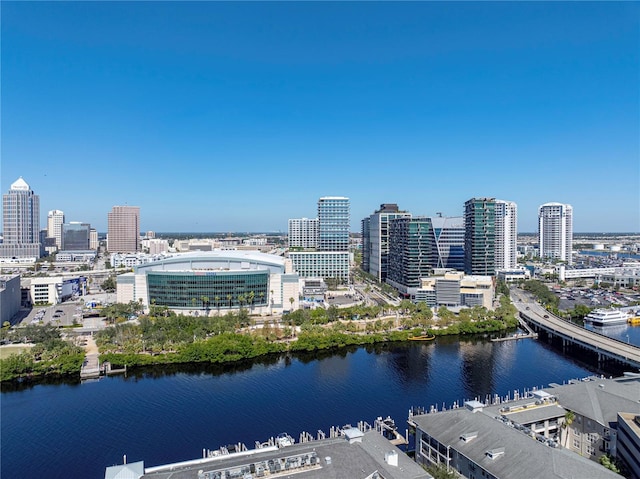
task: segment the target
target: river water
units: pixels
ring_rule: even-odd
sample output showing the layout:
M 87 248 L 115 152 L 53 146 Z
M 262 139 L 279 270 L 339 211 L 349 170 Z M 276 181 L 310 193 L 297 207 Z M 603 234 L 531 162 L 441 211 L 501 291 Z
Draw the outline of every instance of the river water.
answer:
M 281 356 L 231 367 L 194 366 L 155 368 L 87 383 L 65 383 L 43 384 L 27 387 L 4 387 L 1 397 L 1 478 L 103 478 L 105 466 L 121 463 L 126 453 L 128 462 L 143 460 L 147 466 L 201 457 L 203 448 L 216 449 L 223 445 L 243 442 L 251 448 L 256 440 L 263 441 L 284 431 L 297 439 L 302 430 L 316 435 L 318 428 L 329 433 L 329 428 L 363 420 L 372 423 L 377 416 L 391 416 L 404 432 L 409 407 L 451 406 L 452 402 L 495 394 L 503 396 L 554 382 L 560 383 L 597 373 L 616 374 L 620 371 L 598 371 L 595 365 L 581 363 L 578 358 L 569 358 L 540 341 L 530 339 L 500 342 L 439 338 L 432 342 L 388 345 L 342 350 L 336 353 L 293 357 Z

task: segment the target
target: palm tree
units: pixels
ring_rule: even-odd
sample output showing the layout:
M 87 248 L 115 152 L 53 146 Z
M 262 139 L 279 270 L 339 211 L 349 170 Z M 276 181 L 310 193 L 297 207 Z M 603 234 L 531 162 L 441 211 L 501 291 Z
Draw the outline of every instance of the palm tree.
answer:
M 291 305 L 291 310 L 293 310 L 293 305 L 295 301 L 295 300 L 292 296 L 291 298 L 290 296 L 289 301 Z
M 245 295 L 243 294 L 239 295 L 238 296 L 238 300 L 240 304 L 240 305 L 241 310 L 246 300 Z
M 229 294 L 226 296 L 228 303 L 229 301 L 229 308 L 233 307 L 232 306 L 232 296 L 233 295 Z
M 247 300 L 250 306 L 251 311 L 253 307 L 253 302 L 255 297 L 255 293 L 254 291 L 250 291 L 247 296 Z
M 195 309 L 197 301 L 197 298 L 193 297 L 191 300 L 193 309 Z
M 563 447 L 567 448 L 566 447 L 569 435 L 570 430 L 570 426 L 571 426 L 575 418 L 575 414 L 571 411 L 570 410 L 566 412 L 564 417 L 564 421 L 562 425 L 562 429 L 565 430 L 564 441 Z
M 272 290 L 270 290 L 270 315 L 274 314 L 273 313 L 273 295 L 274 291 Z
M 210 298 L 207 296 L 203 296 L 203 300 L 205 307 L 206 312 L 207 310 L 207 316 L 208 314 Z
M 219 311 L 220 307 L 219 300 L 220 302 L 220 297 L 216 295 L 214 298 L 214 301 L 216 305 L 218 312 L 218 317 L 219 315 Z

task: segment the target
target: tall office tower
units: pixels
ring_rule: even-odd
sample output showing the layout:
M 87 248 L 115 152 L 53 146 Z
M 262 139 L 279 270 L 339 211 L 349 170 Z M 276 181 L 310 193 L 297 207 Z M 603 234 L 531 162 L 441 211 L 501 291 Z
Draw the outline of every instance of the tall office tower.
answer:
M 288 224 L 288 243 L 290 248 L 317 248 L 318 242 L 318 219 L 300 218 L 302 219 L 289 219 Z
M 362 270 L 368 273 L 370 272 L 370 257 L 371 253 L 370 236 L 370 217 L 366 217 L 361 220 L 362 251 L 362 261 L 360 266 Z
M 539 217 L 538 234 L 540 257 L 565 261 L 568 265 L 572 264 L 573 221 L 572 216 L 573 209 L 571 205 L 558 203 L 547 203 L 539 206 Z
M 108 216 L 108 225 L 107 250 L 112 253 L 136 252 L 139 250 L 140 232 L 140 208 L 132 206 L 114 206 Z
M 494 198 L 473 198 L 465 202 L 464 208 L 465 234 L 465 269 L 465 273 L 475 275 L 495 275 L 495 216 L 496 202 Z
M 495 266 L 496 270 L 503 269 L 514 269 L 517 265 L 517 206 L 515 202 L 500 200 L 496 200 L 495 215 L 495 232 L 496 244 L 495 249 L 496 253 L 495 258 Z
M 90 249 L 90 233 L 91 229 L 90 224 L 78 222 L 72 222 L 68 223 L 63 223 L 62 228 L 62 251 L 86 251 Z
M 39 217 L 40 213 L 39 204 L 39 196 L 34 194 L 29 185 L 21 177 L 11 185 L 8 193 L 3 195 L 3 243 L 0 247 L 0 257 L 17 258 L 39 258 L 41 250 Z
M 349 247 L 350 217 L 350 205 L 349 198 L 343 197 L 321 197 L 318 202 L 318 251 L 348 251 Z
M 379 209 L 369 216 L 368 221 L 369 228 L 368 235 L 368 272 L 376 277 L 378 281 L 382 282 L 386 281 L 388 270 L 389 242 L 389 224 L 393 219 L 407 217 L 411 217 L 410 213 L 398 209 L 398 204 L 382 204 Z M 364 245 L 364 232 L 363 234 L 363 247 Z
M 389 221 L 389 243 L 388 268 L 386 282 L 398 289 L 401 294 L 408 296 L 414 296 L 416 291 L 421 285 L 420 279 L 431 274 L 434 266 L 433 261 L 433 229 L 431 219 L 424 217 L 401 217 Z
M 90 229 L 90 234 L 89 249 L 92 250 L 97 250 L 99 246 L 98 235 L 97 230 L 93 228 Z
M 435 261 L 433 267 L 453 269 L 460 271 L 464 271 L 464 254 L 465 234 L 464 217 L 446 217 L 439 216 L 431 218 L 434 238 L 433 244 Z
M 47 234 L 49 238 L 55 238 L 55 243 L 58 249 L 62 248 L 62 244 L 61 227 L 65 220 L 65 216 L 63 211 L 57 210 L 52 210 L 48 212 L 47 221 Z

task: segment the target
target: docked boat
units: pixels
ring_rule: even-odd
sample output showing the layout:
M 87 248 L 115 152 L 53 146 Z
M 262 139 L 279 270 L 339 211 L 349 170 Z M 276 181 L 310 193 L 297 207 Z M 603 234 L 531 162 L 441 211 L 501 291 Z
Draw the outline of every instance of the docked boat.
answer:
M 629 318 L 629 314 L 619 310 L 611 309 L 596 309 L 584 317 L 584 321 L 595 326 L 604 326 L 626 324 Z

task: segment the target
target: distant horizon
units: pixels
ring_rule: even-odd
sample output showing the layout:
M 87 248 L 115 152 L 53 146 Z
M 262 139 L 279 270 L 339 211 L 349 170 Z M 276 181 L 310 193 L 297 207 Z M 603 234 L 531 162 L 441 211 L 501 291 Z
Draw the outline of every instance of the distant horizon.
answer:
M 598 231 L 640 231 L 640 97 L 639 2 L 324 2 L 3 2 L 0 29 L 2 195 L 20 175 L 40 198 L 42 227 L 48 210 L 63 210 L 67 221 L 82 221 L 104 231 L 112 205 L 139 205 L 142 230 L 187 231 L 285 231 L 290 218 L 315 217 L 320 196 L 350 197 L 352 231 L 383 203 L 393 203 L 416 216 L 462 216 L 466 199 L 489 196 L 518 204 L 518 231 L 536 231 L 538 206 L 551 202 L 573 205 L 573 230 Z

